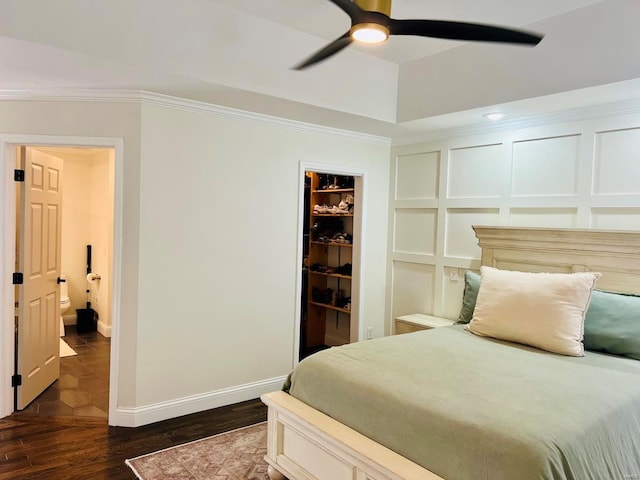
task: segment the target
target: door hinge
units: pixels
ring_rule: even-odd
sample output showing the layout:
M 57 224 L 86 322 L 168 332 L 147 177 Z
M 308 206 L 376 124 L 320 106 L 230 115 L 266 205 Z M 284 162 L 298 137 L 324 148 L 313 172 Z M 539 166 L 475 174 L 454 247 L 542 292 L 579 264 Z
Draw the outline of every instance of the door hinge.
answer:
M 13 273 L 13 285 L 22 285 L 24 280 L 23 277 L 23 273 L 19 272 L 15 272 L 17 273 Z
M 14 387 L 21 386 L 22 384 L 22 375 L 18 374 L 16 374 L 11 377 L 11 386 Z
M 25 171 L 20 169 L 15 169 L 14 172 L 14 181 L 19 182 L 24 182 L 25 180 Z

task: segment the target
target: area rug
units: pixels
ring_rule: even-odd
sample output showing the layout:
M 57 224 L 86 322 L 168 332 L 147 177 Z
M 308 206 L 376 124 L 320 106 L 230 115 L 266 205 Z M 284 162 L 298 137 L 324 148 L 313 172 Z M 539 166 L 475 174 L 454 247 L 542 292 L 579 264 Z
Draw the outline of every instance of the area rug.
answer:
M 266 453 L 267 430 L 264 422 L 156 452 L 124 461 L 140 480 L 268 480 L 267 465 L 263 458 Z
M 61 337 L 60 339 L 60 344 L 59 357 L 61 358 L 78 355 L 77 354 L 77 352 L 70 347 Z

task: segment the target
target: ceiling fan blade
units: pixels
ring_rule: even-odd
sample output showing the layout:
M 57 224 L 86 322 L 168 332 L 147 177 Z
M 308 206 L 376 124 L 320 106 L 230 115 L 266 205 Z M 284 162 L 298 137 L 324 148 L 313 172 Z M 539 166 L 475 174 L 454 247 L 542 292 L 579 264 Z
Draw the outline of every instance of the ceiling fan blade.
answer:
M 302 62 L 296 65 L 293 69 L 298 70 L 302 70 L 335 54 L 349 45 L 352 41 L 349 30 L 347 32 L 324 47 Z
M 400 20 L 390 19 L 388 26 L 391 35 L 410 35 L 470 41 L 500 42 L 522 44 L 537 45 L 544 36 L 523 31 L 481 24 L 436 20 Z
M 352 20 L 353 21 L 357 19 L 359 15 L 363 13 L 363 11 L 356 3 L 351 0 L 329 0 L 333 3 L 340 8 L 346 13 L 347 13 Z

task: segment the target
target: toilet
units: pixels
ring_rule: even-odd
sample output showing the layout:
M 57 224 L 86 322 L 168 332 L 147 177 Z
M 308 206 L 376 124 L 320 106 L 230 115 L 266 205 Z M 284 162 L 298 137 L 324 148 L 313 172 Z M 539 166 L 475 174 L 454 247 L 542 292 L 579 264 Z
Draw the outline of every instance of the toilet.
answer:
M 69 309 L 70 305 L 70 300 L 68 294 L 68 285 L 66 279 L 66 275 L 62 274 L 60 277 L 61 280 L 66 280 L 60 283 L 60 336 L 65 336 L 65 329 L 63 319 L 63 314 Z

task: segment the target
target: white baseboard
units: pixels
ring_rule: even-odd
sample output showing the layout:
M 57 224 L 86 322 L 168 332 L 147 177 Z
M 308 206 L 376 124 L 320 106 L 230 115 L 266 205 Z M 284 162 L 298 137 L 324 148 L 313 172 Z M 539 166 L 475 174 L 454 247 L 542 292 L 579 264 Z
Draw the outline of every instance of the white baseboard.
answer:
M 135 408 L 116 408 L 114 418 L 110 418 L 110 426 L 137 427 L 164 420 L 257 398 L 263 394 L 281 389 L 286 377 L 284 376 L 206 393 Z
M 98 319 L 97 326 L 97 331 L 105 337 L 111 337 L 111 332 L 112 328 L 111 325 L 107 325 L 107 324 L 99 320 Z
M 102 321 L 98 320 L 97 327 L 97 331 L 105 337 L 111 337 L 111 333 L 112 329 L 111 325 L 108 325 Z M 77 315 L 75 314 L 63 315 L 63 322 L 65 326 L 70 325 L 77 325 Z

